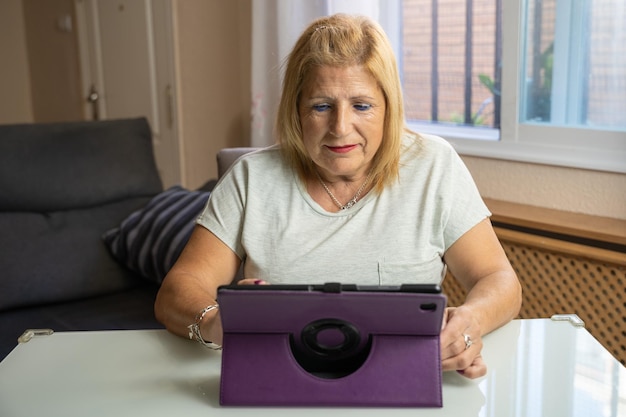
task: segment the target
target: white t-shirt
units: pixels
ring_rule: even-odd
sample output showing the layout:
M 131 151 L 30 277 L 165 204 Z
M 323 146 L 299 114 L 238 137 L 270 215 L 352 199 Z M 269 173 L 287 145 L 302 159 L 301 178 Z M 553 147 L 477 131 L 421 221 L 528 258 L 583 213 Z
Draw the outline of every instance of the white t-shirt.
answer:
M 463 234 L 491 214 L 481 198 L 470 174 L 458 155 L 447 142 L 437 136 L 421 135 L 417 142 L 409 137 L 404 138 L 405 150 L 401 159 L 399 180 L 379 194 L 372 190 L 349 209 L 335 213 L 327 212 L 309 196 L 303 183 L 282 158 L 277 145 L 245 155 L 237 161 L 217 184 L 197 222 L 212 232 L 244 261 L 244 277 L 262 279 L 274 284 L 284 284 L 337 282 L 370 285 L 395 285 L 405 283 L 440 283 L 445 275 L 444 252 Z

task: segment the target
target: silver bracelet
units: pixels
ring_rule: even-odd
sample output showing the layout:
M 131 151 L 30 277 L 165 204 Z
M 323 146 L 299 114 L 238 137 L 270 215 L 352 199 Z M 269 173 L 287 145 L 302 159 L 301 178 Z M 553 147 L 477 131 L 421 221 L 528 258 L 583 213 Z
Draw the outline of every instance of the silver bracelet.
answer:
M 222 346 L 209 341 L 205 341 L 201 333 L 200 329 L 200 325 L 205 315 L 209 312 L 219 308 L 218 304 L 213 304 L 206 307 L 196 315 L 195 322 L 186 327 L 189 329 L 189 339 L 192 340 L 194 339 L 204 346 L 210 349 L 215 350 L 221 350 Z

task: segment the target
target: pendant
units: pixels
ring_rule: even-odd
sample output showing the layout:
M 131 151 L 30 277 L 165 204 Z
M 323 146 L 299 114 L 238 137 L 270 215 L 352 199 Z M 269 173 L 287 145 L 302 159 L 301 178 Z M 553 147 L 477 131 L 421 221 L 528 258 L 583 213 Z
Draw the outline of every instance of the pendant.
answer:
M 342 209 L 340 210 L 345 210 L 350 208 L 356 204 L 357 200 L 356 198 L 353 198 L 340 208 Z

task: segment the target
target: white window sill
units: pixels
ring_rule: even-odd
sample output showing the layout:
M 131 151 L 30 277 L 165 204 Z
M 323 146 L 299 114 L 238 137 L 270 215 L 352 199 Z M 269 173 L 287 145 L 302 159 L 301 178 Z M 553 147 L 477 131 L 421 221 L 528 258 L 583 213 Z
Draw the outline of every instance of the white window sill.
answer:
M 501 140 L 498 129 L 445 126 L 426 123 L 409 122 L 408 127 L 414 131 L 438 135 L 449 141 L 460 155 L 464 155 L 550 165 L 622 173 L 626 173 L 626 132 L 597 131 L 582 129 L 548 128 L 544 126 L 520 125 L 518 136 L 525 140 L 517 140 L 504 134 Z M 549 136 L 551 140 L 543 140 L 543 136 Z

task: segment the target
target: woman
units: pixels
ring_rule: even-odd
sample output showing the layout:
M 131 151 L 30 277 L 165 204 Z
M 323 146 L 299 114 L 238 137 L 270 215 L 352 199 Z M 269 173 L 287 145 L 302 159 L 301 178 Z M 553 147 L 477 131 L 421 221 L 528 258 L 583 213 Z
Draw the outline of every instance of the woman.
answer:
M 483 335 L 510 321 L 520 310 L 521 288 L 488 220 L 489 214 L 464 164 L 450 146 L 440 138 L 414 133 L 405 128 L 401 84 L 392 50 L 382 28 L 366 18 L 336 15 L 315 20 L 302 34 L 288 58 L 277 120 L 278 144 L 241 158 L 216 186 L 183 253 L 165 279 L 154 306 L 157 318 L 173 333 L 201 341 L 221 342 L 221 326 L 215 302 L 218 285 L 230 284 L 244 261 L 244 278 L 240 284 L 321 283 L 330 281 L 374 285 L 385 285 L 412 282 L 441 283 L 447 267 L 469 292 L 463 306 L 447 309 L 441 337 L 442 369 L 455 370 L 472 379 L 487 373 L 481 354 Z

